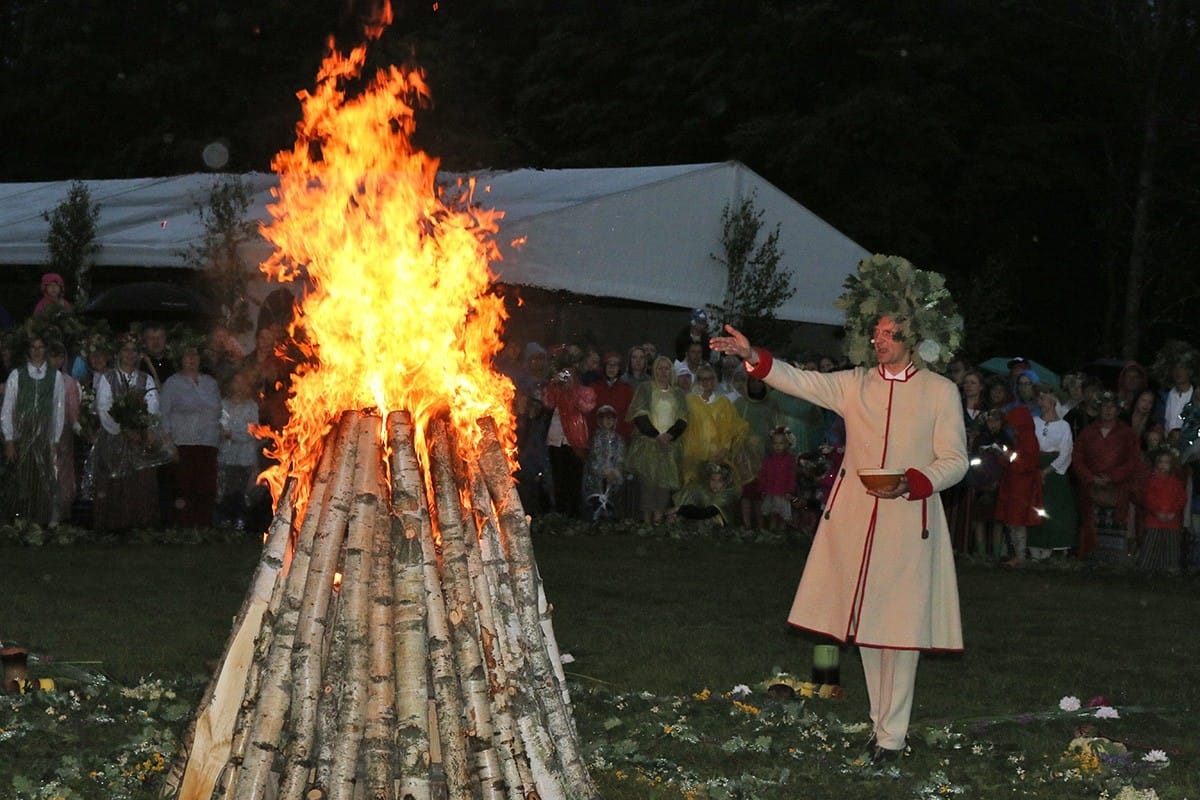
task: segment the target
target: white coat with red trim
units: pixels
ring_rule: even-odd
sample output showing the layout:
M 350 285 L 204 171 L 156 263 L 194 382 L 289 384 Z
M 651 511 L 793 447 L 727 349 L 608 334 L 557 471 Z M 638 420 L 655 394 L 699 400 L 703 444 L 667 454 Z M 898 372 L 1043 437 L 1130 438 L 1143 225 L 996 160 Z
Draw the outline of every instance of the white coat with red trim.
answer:
M 887 377 L 879 367 L 826 373 L 796 369 L 759 350 L 759 363 L 750 373 L 776 389 L 833 410 L 845 418 L 846 454 L 820 523 L 787 621 L 792 625 L 863 645 L 905 649 L 959 650 L 963 649 L 956 574 L 949 529 L 938 493 L 962 480 L 968 467 L 960 396 L 953 382 L 930 371 L 909 367 L 900 380 Z M 893 499 L 878 499 L 868 494 L 856 475 L 859 468 L 906 469 L 909 495 Z

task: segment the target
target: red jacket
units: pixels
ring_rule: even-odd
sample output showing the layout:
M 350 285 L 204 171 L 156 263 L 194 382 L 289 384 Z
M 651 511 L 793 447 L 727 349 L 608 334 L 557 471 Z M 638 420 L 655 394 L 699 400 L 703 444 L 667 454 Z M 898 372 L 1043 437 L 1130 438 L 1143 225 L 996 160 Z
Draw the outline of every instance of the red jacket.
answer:
M 614 407 L 617 420 L 616 431 L 627 444 L 633 429 L 633 422 L 626 419 L 627 412 L 632 401 L 634 392 L 634 386 L 618 378 L 611 386 L 606 380 L 602 379 L 592 383 L 589 387 L 594 391 L 595 399 L 595 406 L 590 417 L 592 428 L 596 430 L 595 410 L 606 404 Z
M 592 388 L 581 384 L 574 373 L 567 382 L 551 380 L 543 390 L 543 402 L 548 409 L 554 409 L 558 411 L 565 438 L 570 447 L 582 458 L 587 452 L 590 442 L 589 414 L 596 406 L 595 393 Z

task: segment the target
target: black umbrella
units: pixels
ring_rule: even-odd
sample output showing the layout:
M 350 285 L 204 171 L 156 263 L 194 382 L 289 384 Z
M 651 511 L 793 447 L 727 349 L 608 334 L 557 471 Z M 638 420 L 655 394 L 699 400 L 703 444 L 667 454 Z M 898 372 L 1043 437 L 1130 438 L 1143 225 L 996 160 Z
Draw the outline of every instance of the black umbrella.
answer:
M 159 321 L 213 318 L 221 316 L 221 311 L 215 302 L 204 294 L 182 285 L 166 282 L 151 281 L 126 284 L 113 287 L 102 292 L 86 303 L 79 313 L 95 316 L 102 316 L 110 319 Z

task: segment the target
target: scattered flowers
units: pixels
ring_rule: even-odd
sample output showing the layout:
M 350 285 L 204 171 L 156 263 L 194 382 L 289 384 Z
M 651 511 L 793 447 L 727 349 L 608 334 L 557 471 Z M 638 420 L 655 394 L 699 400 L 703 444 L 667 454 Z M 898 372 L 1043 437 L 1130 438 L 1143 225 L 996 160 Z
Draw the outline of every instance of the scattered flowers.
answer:
M 55 689 L 0 696 L 0 739 L 8 744 L 0 753 L 0 795 L 15 800 L 87 799 L 134 800 L 155 796 L 178 748 L 178 737 L 191 714 L 201 686 L 189 684 L 187 701 L 180 697 L 180 684 L 160 679 L 145 680 L 132 687 L 119 686 L 98 675 L 89 676 L 74 668 L 69 675 L 55 675 Z M 46 754 L 30 760 L 31 753 Z
M 818 699 L 820 690 L 804 695 L 804 681 L 776 669 L 761 683 L 736 685 L 721 694 L 706 688 L 680 695 L 613 694 L 605 688 L 573 686 L 571 692 L 588 765 L 599 782 L 620 780 L 664 789 L 653 797 L 681 797 L 690 800 L 785 800 L 805 796 L 833 796 L 835 783 L 845 796 L 854 796 L 854 780 L 894 781 L 894 790 L 884 795 L 929 800 L 952 797 L 1020 795 L 1093 797 L 1099 800 L 1158 800 L 1149 784 L 1159 772 L 1174 769 L 1164 749 L 1137 748 L 1103 736 L 1096 712 L 1109 704 L 1091 706 L 1075 697 L 1063 697 L 1057 709 L 909 729 L 914 748 L 898 761 L 872 765 L 864 755 L 870 724 L 859 719 L 844 722 Z M 1060 728 L 1064 714 L 1086 716 L 1065 748 L 1060 742 L 1044 752 L 1024 749 Z M 1135 717 L 1142 709 L 1126 706 L 1124 717 Z M 1071 786 L 1065 795 L 1051 787 L 1065 784 Z M 987 730 L 992 726 L 1005 728 L 992 737 Z M 1046 725 L 1038 734 L 1033 726 Z
M 1112 800 L 1158 800 L 1159 797 L 1156 791 L 1152 788 L 1139 789 L 1132 786 L 1126 785 L 1117 794 L 1112 797 Z
M 1049 788 L 1056 784 L 1074 785 L 1069 796 L 1089 796 L 1107 800 L 1158 800 L 1150 782 L 1185 767 L 1172 765 L 1165 749 L 1143 749 L 1099 735 L 1111 704 L 1076 705 L 1078 698 L 1063 697 L 1057 710 L 912 728 L 913 749 L 906 757 L 881 767 L 862 758 L 870 725 L 860 719 L 844 722 L 828 709 L 837 709 L 797 690 L 790 694 L 772 693 L 742 683 L 719 695 L 706 688 L 676 696 L 641 691 L 621 694 L 573 683 L 571 693 L 586 763 L 599 783 L 619 781 L 653 788 L 653 797 L 679 797 L 691 800 L 781 800 L 811 795 L 812 787 L 844 782 L 845 796 L 854 796 L 853 781 L 894 781 L 892 796 L 928 800 L 956 796 L 1001 796 L 1007 782 L 1014 795 L 1065 796 Z M 134 686 L 121 686 L 96 675 L 94 682 L 63 674 L 53 690 L 0 696 L 0 775 L 0 796 L 17 800 L 142 800 L 157 796 L 201 687 L 158 678 L 144 679 Z M 1064 715 L 1084 711 L 1087 718 L 1066 748 L 1042 753 L 1013 746 L 1014 741 L 1031 744 L 1030 726 L 1040 722 L 1060 724 Z M 776 670 L 762 685 L 806 684 Z M 79 746 L 82 730 L 104 745 Z M 54 754 L 33 763 L 27 757 L 30 752 Z M 990 737 L 988 727 L 1004 725 L 1006 731 Z M 1125 717 L 1135 717 L 1142 709 L 1126 706 Z
M 739 710 L 745 713 L 756 716 L 760 713 L 760 709 L 752 705 L 741 702 L 737 700 L 732 700 L 732 705 Z
M 1168 763 L 1169 759 L 1165 752 L 1159 749 L 1154 749 L 1146 753 L 1143 757 L 1142 761 L 1153 763 Z

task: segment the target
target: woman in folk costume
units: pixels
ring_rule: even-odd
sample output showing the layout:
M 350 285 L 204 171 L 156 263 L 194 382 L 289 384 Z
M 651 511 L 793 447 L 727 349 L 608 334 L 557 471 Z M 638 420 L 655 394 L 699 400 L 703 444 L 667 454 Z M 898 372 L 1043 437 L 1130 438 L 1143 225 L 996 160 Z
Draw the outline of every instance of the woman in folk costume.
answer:
M 141 358 L 139 336 L 129 332 L 118 340 L 115 367 L 102 375 L 96 388 L 96 407 L 101 427 L 95 446 L 95 499 L 94 526 L 97 531 L 117 531 L 129 528 L 157 526 L 160 522 L 157 477 L 146 455 L 152 435 L 150 431 L 157 422 L 159 414 L 159 395 L 153 377 L 138 368 Z
M 48 340 L 35 332 L 28 339 L 26 362 L 8 374 L 0 413 L 0 428 L 3 432 L 5 468 L 0 468 L 4 480 L 0 492 L 0 519 L 19 517 L 43 525 L 58 522 L 58 509 L 55 503 L 57 479 L 56 454 L 65 425 L 65 385 L 62 374 L 48 363 Z
M 822 517 L 788 620 L 792 625 L 858 644 L 865 672 L 873 726 L 866 757 L 873 763 L 894 759 L 904 751 L 920 650 L 957 651 L 963 649 L 953 551 L 944 512 L 937 493 L 960 482 L 968 468 L 961 404 L 956 385 L 925 366 L 944 368 L 960 344 L 962 322 L 940 275 L 916 269 L 903 258 L 877 255 L 860 263 L 837 304 L 846 312 L 847 355 L 858 368 L 830 373 L 802 370 L 774 360 L 768 351 L 752 347 L 744 335 L 727 326 L 728 336 L 713 338 L 713 349 L 743 357 L 752 376 L 762 376 L 768 385 L 833 410 L 845 419 L 847 440 L 844 461 Z M 868 490 L 855 475 L 863 467 L 904 470 L 897 486 L 888 491 Z

